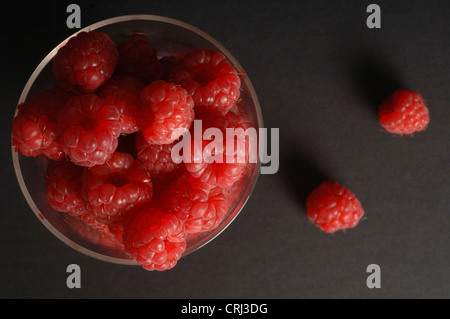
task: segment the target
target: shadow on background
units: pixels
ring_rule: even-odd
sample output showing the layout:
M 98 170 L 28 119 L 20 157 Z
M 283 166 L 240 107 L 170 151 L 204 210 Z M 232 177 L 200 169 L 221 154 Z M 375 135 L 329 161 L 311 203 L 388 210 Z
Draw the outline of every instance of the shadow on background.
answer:
M 377 114 L 379 105 L 390 95 L 397 89 L 405 88 L 404 84 L 401 80 L 395 69 L 385 62 L 378 58 L 366 58 L 356 61 L 352 61 L 352 75 L 357 90 L 362 95 Z
M 324 180 L 331 179 L 315 165 L 301 152 L 290 152 L 281 158 L 282 176 L 287 180 L 287 191 L 294 197 L 301 208 L 306 212 L 306 201 L 310 193 L 321 184 Z

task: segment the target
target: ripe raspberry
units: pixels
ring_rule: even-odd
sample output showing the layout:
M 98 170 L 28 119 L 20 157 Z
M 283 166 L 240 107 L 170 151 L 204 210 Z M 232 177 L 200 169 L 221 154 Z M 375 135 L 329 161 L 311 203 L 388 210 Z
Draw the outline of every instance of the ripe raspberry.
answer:
M 379 120 L 381 125 L 389 132 L 396 134 L 410 134 L 424 130 L 428 125 L 430 120 L 429 115 L 429 111 L 421 95 L 412 91 L 404 90 L 397 90 L 380 105 L 379 110 Z
M 143 82 L 136 78 L 132 76 L 127 75 L 123 76 L 114 75 L 103 85 L 99 89 L 99 96 L 101 97 L 109 95 L 114 93 L 119 90 L 125 90 L 132 93 L 137 96 L 139 96 L 141 91 L 145 86 Z
M 174 143 L 170 144 L 149 144 L 145 139 L 142 134 L 138 133 L 136 136 L 136 146 L 137 156 L 139 160 L 143 163 L 149 172 L 152 177 L 161 177 L 169 174 L 173 172 L 178 169 L 180 165 L 174 162 L 173 162 L 171 154 L 172 148 L 174 145 Z
M 82 95 L 71 98 L 59 113 L 57 125 L 59 133 L 61 137 L 60 142 L 63 150 L 70 158 L 77 165 L 90 167 L 103 164 L 108 160 L 116 149 L 118 144 L 118 138 L 121 132 L 120 114 L 116 107 L 112 105 L 105 105 L 105 102 L 96 95 L 92 94 Z
M 141 93 L 142 108 L 138 120 L 138 126 L 148 143 L 155 144 L 171 144 L 189 129 L 194 119 L 194 104 L 192 98 L 186 90 L 172 83 L 159 80 L 144 88 Z
M 110 231 L 109 226 L 105 224 L 100 222 L 94 218 L 89 214 L 85 212 L 77 216 L 77 217 L 87 225 L 106 234 L 111 236 L 115 238 L 115 235 Z
M 185 154 L 185 167 L 193 176 L 207 183 L 213 187 L 218 186 L 222 188 L 227 189 L 234 185 L 245 173 L 249 160 L 249 151 L 250 153 L 249 141 L 245 134 L 245 130 L 249 127 L 249 123 L 241 116 L 230 112 L 224 115 L 216 112 L 204 113 L 198 112 L 198 117 L 202 122 L 203 136 L 206 129 L 211 128 L 217 128 L 222 132 L 223 138 L 223 145 L 208 141 L 196 141 L 194 131 L 194 138 L 191 142 L 191 154 Z M 227 135 L 226 128 L 234 129 L 235 136 Z M 233 150 L 229 147 L 233 145 Z M 216 145 L 216 147 L 211 146 Z
M 56 88 L 52 88 L 39 93 L 26 102 L 18 106 L 18 114 L 14 119 L 12 125 L 12 145 L 24 155 L 33 157 L 40 156 L 45 156 L 53 160 L 60 160 L 65 156 L 58 141 L 58 136 L 56 128 L 56 114 L 60 108 L 62 108 L 70 96 L 65 92 Z
M 195 106 L 207 106 L 210 110 L 214 110 L 224 114 L 229 111 L 240 96 L 240 86 L 241 82 L 236 70 L 230 64 L 222 53 L 206 49 L 196 49 L 183 57 L 182 62 L 172 70 L 171 77 L 175 83 L 179 84 L 187 90 L 193 97 Z
M 105 164 L 92 167 L 84 172 L 83 179 L 82 195 L 86 202 L 86 208 L 88 213 L 97 220 L 105 224 L 110 225 L 121 221 L 127 216 L 134 212 L 136 208 L 150 201 L 153 193 L 153 188 L 150 175 L 140 161 L 136 160 L 129 154 L 115 152 L 112 156 Z
M 144 269 L 152 271 L 153 270 L 163 271 L 173 268 L 182 256 L 186 248 L 186 233 L 183 222 L 173 214 L 163 212 L 153 207 L 149 207 L 129 217 L 123 224 L 123 232 L 120 232 L 124 245 L 124 249 L 132 259 L 140 263 Z
M 359 201 L 351 191 L 334 181 L 324 181 L 321 185 L 312 192 L 307 199 L 306 204 L 308 218 L 315 224 L 324 231 L 328 233 L 333 233 L 341 229 L 353 228 L 357 225 L 364 214 L 364 211 Z
M 123 245 L 118 241 L 114 235 L 107 226 L 97 221 L 90 216 L 86 213 L 76 217 L 79 222 L 72 220 L 69 221 L 70 227 L 70 231 L 78 236 L 84 240 L 82 241 L 99 247 L 105 247 L 108 249 L 123 249 Z
M 206 183 L 194 177 L 189 173 L 184 173 L 172 184 L 164 190 L 160 200 L 160 208 L 167 212 L 172 213 L 185 222 L 185 227 L 188 234 L 194 234 L 209 231 L 215 229 L 222 221 L 228 210 L 228 204 L 224 189 L 217 187 L 212 187 Z
M 164 72 L 164 68 L 158 59 L 156 49 L 151 46 L 148 38 L 143 34 L 135 33 L 125 40 L 118 44 L 119 57 L 116 70 L 117 74 L 131 75 L 136 77 L 148 84 L 156 80 L 162 79 Z
M 118 58 L 118 53 L 114 43 L 106 34 L 94 31 L 88 32 L 81 32 L 74 37 L 70 38 L 66 44 L 60 48 L 55 56 L 53 66 L 53 72 L 57 79 L 67 81 L 72 84 L 80 86 L 87 90 L 95 90 L 107 80 L 111 77 L 115 69 Z
M 46 179 L 46 194 L 53 209 L 60 212 L 66 212 L 74 216 L 79 216 L 86 212 L 85 211 L 84 202 L 81 193 L 81 176 L 83 172 L 83 168 L 65 160 L 59 161 L 50 161 L 47 168 Z
M 135 133 L 138 129 L 136 119 L 137 114 L 140 103 L 139 95 L 140 93 L 139 82 L 130 77 L 125 77 L 120 79 L 116 79 L 107 83 L 99 92 L 99 97 L 104 99 L 105 104 L 114 105 L 118 110 L 120 114 L 121 134 L 130 134 Z

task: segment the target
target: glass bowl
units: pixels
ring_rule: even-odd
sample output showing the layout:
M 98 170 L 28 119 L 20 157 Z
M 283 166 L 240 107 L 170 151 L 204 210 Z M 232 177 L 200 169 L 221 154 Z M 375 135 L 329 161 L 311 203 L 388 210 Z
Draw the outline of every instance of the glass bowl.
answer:
M 255 91 L 245 72 L 237 60 L 217 41 L 199 29 L 180 21 L 165 17 L 150 15 L 127 15 L 104 20 L 80 30 L 70 37 L 76 36 L 79 32 L 94 30 L 105 33 L 116 43 L 125 39 L 133 33 L 143 33 L 149 38 L 150 42 L 160 55 L 181 55 L 195 48 L 202 48 L 220 51 L 237 70 L 241 78 L 241 101 L 240 105 L 255 129 L 263 128 L 261 111 Z M 64 243 L 84 254 L 105 261 L 118 264 L 137 265 L 135 261 L 131 260 L 114 239 L 91 227 L 78 219 L 67 214 L 53 210 L 45 194 L 45 178 L 48 161 L 44 158 L 37 158 L 25 157 L 12 146 L 12 157 L 19 185 L 31 209 L 45 227 Z M 248 199 L 256 183 L 260 169 L 260 165 L 259 161 L 249 165 L 248 174 L 234 185 L 230 193 L 230 208 L 222 223 L 212 231 L 199 234 L 188 238 L 185 255 L 197 250 L 215 238 L 230 225 L 240 212 Z M 52 71 L 52 61 L 59 48 L 68 41 L 69 37 L 62 42 L 45 57 L 32 74 L 25 86 L 19 100 L 18 105 L 26 101 L 37 93 L 53 86 L 55 81 Z

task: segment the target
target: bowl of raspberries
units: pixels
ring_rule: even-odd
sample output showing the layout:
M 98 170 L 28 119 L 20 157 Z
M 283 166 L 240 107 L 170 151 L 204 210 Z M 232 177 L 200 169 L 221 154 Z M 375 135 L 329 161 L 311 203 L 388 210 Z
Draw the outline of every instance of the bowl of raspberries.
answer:
M 147 270 L 165 271 L 172 268 L 184 257 L 217 237 L 239 214 L 252 192 L 259 174 L 260 162 L 254 155 L 257 150 L 247 131 L 262 129 L 262 117 L 258 100 L 251 82 L 237 60 L 219 43 L 201 30 L 180 21 L 164 17 L 148 15 L 130 15 L 105 20 L 80 30 L 53 49 L 38 66 L 26 84 L 18 103 L 12 125 L 12 155 L 17 178 L 25 198 L 40 221 L 60 240 L 82 253 L 101 260 L 119 264 L 138 265 Z

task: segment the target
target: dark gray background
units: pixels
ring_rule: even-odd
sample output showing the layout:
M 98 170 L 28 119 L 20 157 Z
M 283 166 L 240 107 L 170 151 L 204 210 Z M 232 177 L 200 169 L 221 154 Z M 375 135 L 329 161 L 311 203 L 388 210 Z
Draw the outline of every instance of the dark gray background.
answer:
M 74 31 L 65 26 L 67 1 L 16 2 L 2 6 L 1 93 L 1 163 L 2 169 L 0 235 L 0 297 L 7 298 L 440 298 L 450 298 L 449 247 L 449 169 L 450 1 L 381 1 L 340 0 L 288 1 L 152 1 L 105 1 L 79 2 L 82 12 L 82 27 L 113 16 L 139 13 L 167 16 L 195 25 L 221 42 L 240 62 L 252 81 L 260 100 L 265 126 L 280 128 L 280 171 L 275 175 L 260 176 L 254 193 L 237 219 L 221 236 L 200 250 L 183 259 L 173 270 L 165 272 L 147 272 L 138 267 L 109 264 L 83 255 L 65 245 L 46 230 L 28 207 L 15 178 L 10 153 L 10 132 L 15 106 L 28 77 L 49 51 Z M 359 197 L 366 211 L 366 219 L 355 229 L 330 235 L 321 232 L 306 219 L 304 204 L 305 196 L 325 178 L 332 178 L 347 186 Z M 375 109 L 385 96 L 398 86 L 417 91 L 426 98 L 431 114 L 431 124 L 426 132 L 410 137 L 396 137 L 381 131 Z M 366 27 L 366 8 L 371 3 L 379 4 L 382 11 L 382 29 L 371 30 Z M 80 264 L 82 288 L 70 290 L 66 286 L 66 267 L 73 263 Z M 366 285 L 366 266 L 377 263 L 381 268 L 381 289 L 369 290 Z

